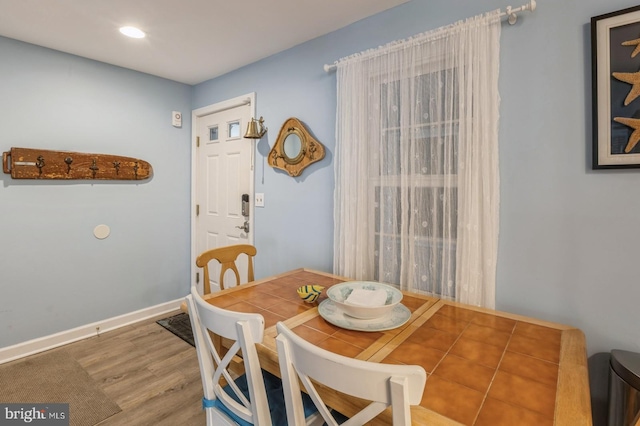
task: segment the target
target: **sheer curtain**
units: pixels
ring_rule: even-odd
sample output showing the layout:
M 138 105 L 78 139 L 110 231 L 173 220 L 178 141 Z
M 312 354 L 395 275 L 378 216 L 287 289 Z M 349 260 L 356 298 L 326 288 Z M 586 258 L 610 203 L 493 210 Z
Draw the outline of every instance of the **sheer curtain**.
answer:
M 441 297 L 490 308 L 494 308 L 499 204 L 498 137 L 499 97 L 497 85 L 499 66 L 500 12 L 496 11 L 340 60 L 337 64 L 337 84 L 338 96 L 335 164 L 334 257 L 334 273 L 360 280 L 376 280 L 398 284 L 405 290 L 435 294 Z

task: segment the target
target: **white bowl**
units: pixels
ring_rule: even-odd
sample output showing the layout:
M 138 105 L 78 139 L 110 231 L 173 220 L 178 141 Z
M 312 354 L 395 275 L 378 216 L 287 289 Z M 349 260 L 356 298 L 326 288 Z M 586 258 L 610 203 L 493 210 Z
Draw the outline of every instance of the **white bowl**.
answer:
M 390 285 L 371 281 L 349 281 L 331 286 L 326 293 L 329 299 L 342 310 L 347 315 L 360 319 L 372 319 L 381 317 L 389 313 L 395 306 L 399 304 L 403 297 L 402 292 L 396 288 Z M 347 303 L 346 300 L 354 289 L 375 290 L 384 289 L 387 293 L 387 298 L 384 305 L 380 306 L 364 306 Z

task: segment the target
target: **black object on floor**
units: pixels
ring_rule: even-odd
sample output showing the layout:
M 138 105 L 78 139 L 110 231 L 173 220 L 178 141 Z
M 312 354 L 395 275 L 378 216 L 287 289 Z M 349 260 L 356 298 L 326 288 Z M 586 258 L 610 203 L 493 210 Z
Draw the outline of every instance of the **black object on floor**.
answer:
M 166 318 L 156 321 L 156 323 L 160 325 L 172 333 L 191 345 L 195 347 L 195 343 L 191 326 L 190 320 L 188 314 L 184 313 L 181 313 L 174 316 Z

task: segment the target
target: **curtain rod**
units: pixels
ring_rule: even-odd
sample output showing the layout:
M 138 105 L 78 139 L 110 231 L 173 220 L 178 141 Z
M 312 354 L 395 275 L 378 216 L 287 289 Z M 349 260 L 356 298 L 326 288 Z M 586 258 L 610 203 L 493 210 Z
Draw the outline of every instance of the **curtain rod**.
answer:
M 512 8 L 512 6 L 507 6 L 505 12 L 500 13 L 500 17 L 508 16 L 508 21 L 510 25 L 514 25 L 517 21 L 517 13 L 524 11 L 535 11 L 537 5 L 536 0 L 530 0 L 528 4 L 523 5 L 517 8 Z M 337 70 L 337 61 L 332 64 L 324 64 L 324 71 L 328 73 Z

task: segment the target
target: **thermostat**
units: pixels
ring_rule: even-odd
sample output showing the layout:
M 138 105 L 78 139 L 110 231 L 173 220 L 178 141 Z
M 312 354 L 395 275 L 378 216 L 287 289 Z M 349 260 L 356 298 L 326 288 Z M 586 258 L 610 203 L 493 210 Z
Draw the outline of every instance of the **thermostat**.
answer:
M 182 114 L 181 113 L 177 111 L 173 111 L 172 114 L 172 125 L 175 127 L 181 127 L 182 118 Z

